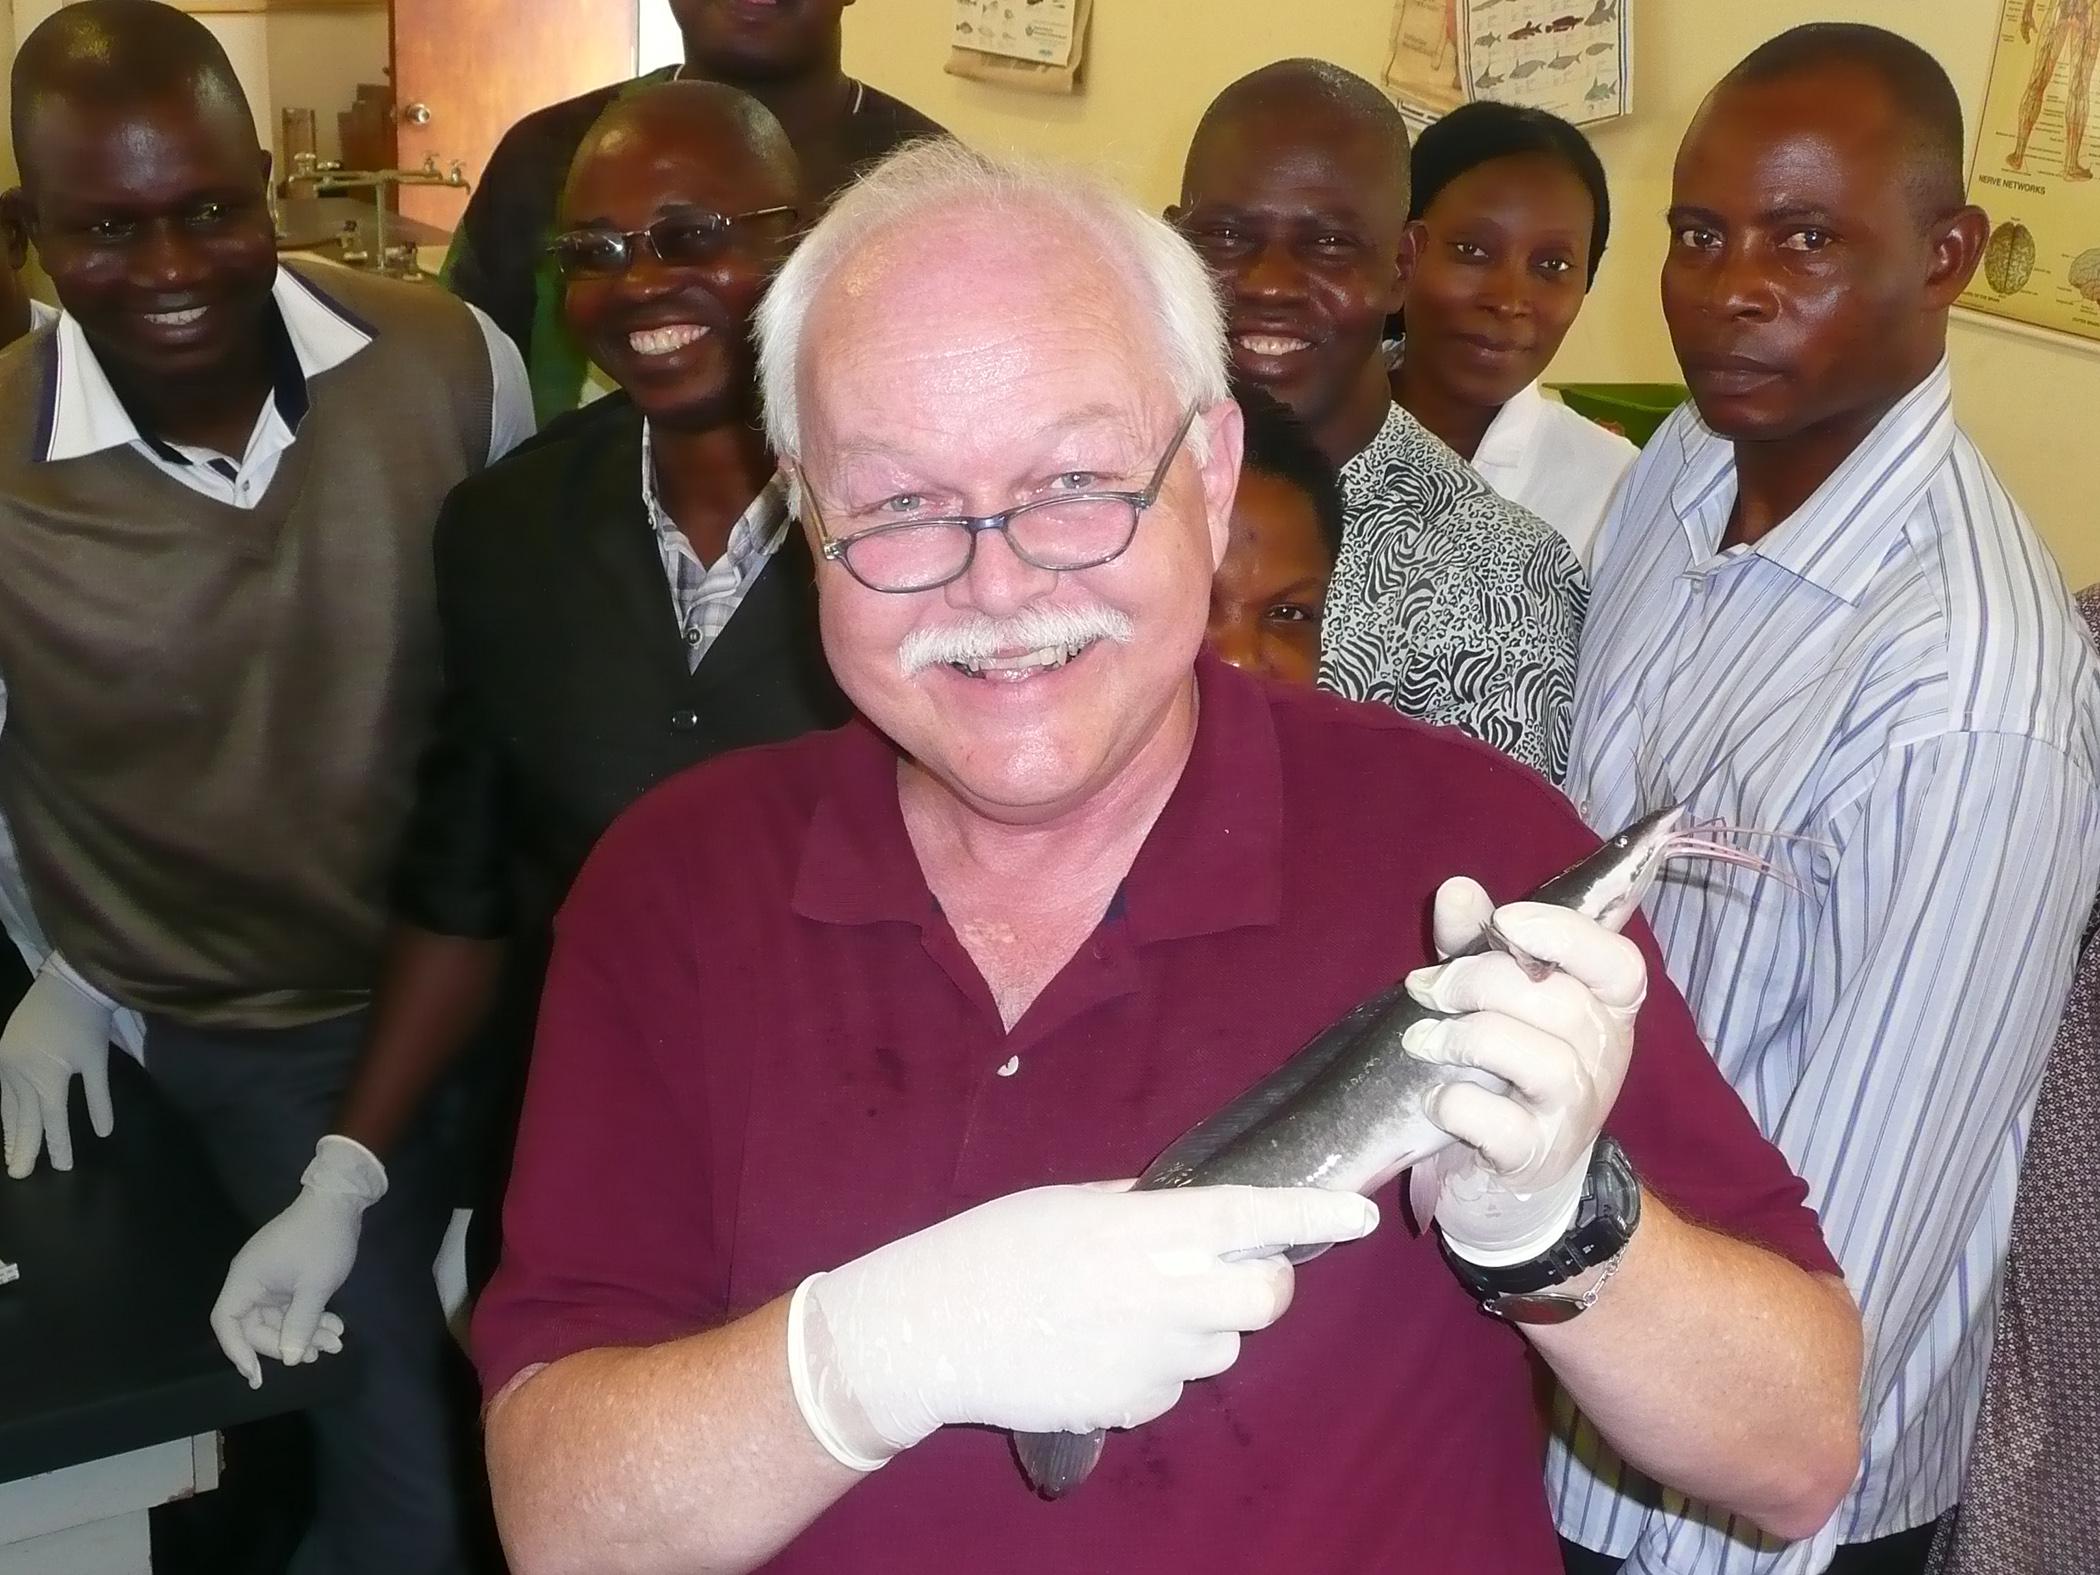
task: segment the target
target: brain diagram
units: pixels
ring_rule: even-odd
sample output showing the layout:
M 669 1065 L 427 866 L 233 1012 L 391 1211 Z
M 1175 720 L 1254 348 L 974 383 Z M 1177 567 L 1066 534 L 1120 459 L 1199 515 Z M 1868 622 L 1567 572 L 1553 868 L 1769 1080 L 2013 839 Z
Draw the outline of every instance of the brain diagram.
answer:
M 2088 300 L 2100 305 L 2100 246 L 2086 250 L 2073 260 L 2068 272 L 2070 286 Z
M 2012 295 L 2025 288 L 2033 272 L 2038 249 L 2031 231 L 2018 221 L 2008 221 L 1999 225 L 1990 236 L 1984 258 L 1984 273 L 1991 288 L 2000 295 Z

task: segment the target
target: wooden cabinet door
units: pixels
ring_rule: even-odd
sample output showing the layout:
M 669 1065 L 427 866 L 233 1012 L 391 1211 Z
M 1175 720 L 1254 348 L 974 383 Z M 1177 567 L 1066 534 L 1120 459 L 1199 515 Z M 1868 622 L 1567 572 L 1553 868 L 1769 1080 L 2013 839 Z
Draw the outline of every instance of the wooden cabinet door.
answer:
M 434 155 L 442 169 L 459 160 L 469 181 L 474 183 L 503 132 L 531 110 L 634 75 L 637 44 L 637 0 L 392 0 L 392 51 L 400 165 L 413 169 Z M 402 187 L 400 209 L 407 216 L 451 230 L 465 206 L 466 193 L 449 188 Z

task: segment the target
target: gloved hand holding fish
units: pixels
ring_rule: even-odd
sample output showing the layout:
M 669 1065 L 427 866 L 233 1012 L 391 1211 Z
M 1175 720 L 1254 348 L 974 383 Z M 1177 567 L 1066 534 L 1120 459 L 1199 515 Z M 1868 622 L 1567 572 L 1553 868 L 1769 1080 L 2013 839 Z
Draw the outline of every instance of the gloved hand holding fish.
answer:
M 1275 1252 L 1359 1238 L 1378 1224 L 1377 1208 L 1361 1197 L 1307 1188 L 1213 1187 L 1174 1193 L 1134 1193 L 1119 1185 L 1042 1187 L 993 1200 L 804 1282 L 791 1301 L 788 1341 L 793 1392 L 811 1431 L 841 1463 L 870 1470 L 947 1424 L 980 1423 L 1065 1437 L 1103 1426 L 1135 1426 L 1167 1411 L 1187 1381 L 1223 1372 L 1237 1358 L 1240 1334 L 1274 1323 L 1292 1299 L 1292 1269 Z
M 1433 926 L 1443 962 L 1408 977 L 1357 1008 L 1156 1159 L 1133 1187 L 1050 1187 L 997 1199 L 802 1283 L 791 1302 L 789 1348 L 794 1397 L 812 1432 L 840 1462 L 869 1470 L 946 1424 L 969 1422 L 1012 1428 L 1027 1477 L 1052 1499 L 1084 1479 L 1100 1456 L 1107 1427 L 1133 1427 L 1170 1409 L 1185 1382 L 1225 1371 L 1239 1355 L 1239 1336 L 1280 1318 L 1291 1298 L 1291 1265 L 1372 1230 L 1378 1212 L 1362 1199 L 1413 1167 L 1416 1219 L 1435 1217 L 1453 1251 L 1487 1266 L 1523 1262 L 1560 1238 L 1577 1209 L 1590 1153 L 1625 1075 L 1646 982 L 1643 954 L 1618 934 L 1671 857 L 1704 857 L 1763 869 L 1762 861 L 1694 831 L 1681 807 L 1649 815 L 1523 901 L 1495 909 L 1477 883 L 1453 879 L 1439 891 Z
M 1645 961 L 1635 945 L 1606 924 L 1549 904 L 1516 902 L 1498 910 L 1478 883 L 1462 877 L 1445 882 L 1436 896 L 1434 926 L 1437 949 L 1448 961 L 1409 976 L 1406 987 L 1418 1004 L 1444 1015 L 1415 1022 L 1403 1030 L 1402 1048 L 1419 1061 L 1492 1073 L 1505 1085 L 1498 1091 L 1457 1079 L 1429 1091 L 1424 1114 L 1456 1144 L 1416 1165 L 1411 1190 L 1418 1221 L 1435 1220 L 1453 1252 L 1490 1267 L 1526 1261 L 1558 1241 L 1577 1213 L 1594 1143 L 1618 1095 L 1631 1056 L 1635 1019 L 1646 992 Z M 1551 965 L 1541 978 L 1506 952 L 1480 950 L 1491 934 L 1532 961 Z

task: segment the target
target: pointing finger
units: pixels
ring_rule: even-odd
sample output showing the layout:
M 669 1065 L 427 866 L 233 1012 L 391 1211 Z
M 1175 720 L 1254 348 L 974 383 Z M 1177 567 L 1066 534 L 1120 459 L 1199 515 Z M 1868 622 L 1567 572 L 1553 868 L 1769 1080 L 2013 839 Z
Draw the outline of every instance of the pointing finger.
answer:
M 1221 1255 L 1259 1249 L 1275 1252 L 1292 1247 L 1318 1245 L 1359 1239 L 1375 1229 L 1380 1219 L 1375 1204 L 1354 1193 L 1311 1188 L 1277 1188 L 1232 1186 L 1214 1188 L 1222 1212 L 1219 1223 L 1223 1239 L 1217 1249 Z

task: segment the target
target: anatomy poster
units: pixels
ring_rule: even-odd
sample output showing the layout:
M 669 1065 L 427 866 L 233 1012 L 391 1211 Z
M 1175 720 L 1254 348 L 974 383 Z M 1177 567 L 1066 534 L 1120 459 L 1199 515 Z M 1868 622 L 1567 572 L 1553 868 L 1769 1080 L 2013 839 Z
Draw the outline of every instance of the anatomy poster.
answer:
M 1967 308 L 2100 342 L 2100 136 L 2093 127 L 2100 45 L 2100 0 L 1994 0 L 1998 33 L 1970 183 L 1970 198 L 1990 214 L 1993 227 L 1983 266 L 1962 299 Z
M 1456 26 L 1465 0 L 1396 0 L 1391 45 L 1384 73 L 1385 86 L 1416 130 L 1466 102 Z
M 1628 114 L 1631 107 L 1629 0 L 1396 0 L 1393 44 L 1385 80 L 1406 113 L 1419 122 L 1431 121 L 1463 101 L 1486 99 L 1546 109 L 1582 126 Z

